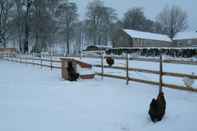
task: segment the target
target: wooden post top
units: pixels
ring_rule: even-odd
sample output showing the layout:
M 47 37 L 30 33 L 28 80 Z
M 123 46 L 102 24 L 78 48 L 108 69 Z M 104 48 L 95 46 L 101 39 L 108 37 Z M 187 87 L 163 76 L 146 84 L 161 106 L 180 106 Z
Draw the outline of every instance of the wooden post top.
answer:
M 92 68 L 92 65 L 82 61 L 74 59 L 75 58 L 60 58 L 62 62 L 63 61 L 71 61 L 77 64 L 78 64 L 83 68 Z

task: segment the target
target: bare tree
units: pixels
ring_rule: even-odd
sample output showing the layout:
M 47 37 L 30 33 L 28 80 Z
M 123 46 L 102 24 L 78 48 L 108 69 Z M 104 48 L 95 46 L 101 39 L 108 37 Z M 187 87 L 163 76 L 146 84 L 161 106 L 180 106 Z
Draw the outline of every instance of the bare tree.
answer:
M 13 4 L 11 0 L 0 0 L 0 43 L 2 43 L 4 48 L 6 48 L 6 45 L 9 34 L 8 35 L 9 31 L 9 26 L 11 21 L 10 12 L 13 6 Z
M 29 51 L 29 44 L 30 30 L 30 26 L 31 20 L 30 22 L 31 7 L 34 0 L 12 0 L 12 4 L 13 2 L 15 5 L 14 11 L 16 12 L 13 21 L 12 19 L 12 23 L 15 23 L 15 30 L 17 30 L 16 33 L 17 38 L 18 36 L 18 40 L 20 51 L 24 53 L 28 53 Z
M 24 5 L 26 5 L 25 20 L 25 35 L 24 46 L 24 50 L 23 48 L 24 52 L 24 53 L 28 53 L 29 51 L 29 39 L 30 27 L 29 23 L 30 23 L 29 19 L 30 21 L 30 12 L 29 14 L 30 10 L 33 0 L 26 0 L 26 4 Z
M 53 20 L 53 11 L 50 10 L 53 10 L 53 7 L 51 7 L 49 1 L 45 0 L 34 0 L 33 4 L 31 5 L 33 6 L 32 13 L 32 20 L 31 25 L 32 31 L 31 29 L 33 36 L 33 40 L 34 38 L 35 43 L 33 47 L 33 52 L 38 52 L 38 53 L 42 51 L 46 51 L 48 46 L 51 46 L 47 43 L 50 43 L 52 37 L 56 26 L 55 22 Z M 55 4 L 54 2 L 53 4 Z M 54 26 L 51 26 L 52 25 Z
M 87 21 L 86 19 L 89 39 L 96 45 L 97 43 L 98 45 L 103 44 L 107 44 L 108 40 L 109 41 L 112 31 L 112 26 L 114 22 L 116 19 L 116 14 L 114 9 L 109 7 L 105 6 L 103 2 L 99 0 L 95 0 L 91 2 L 90 2 L 88 6 L 87 17 Z
M 56 14 L 57 17 L 59 22 L 59 26 L 62 30 L 60 31 L 66 34 L 65 37 L 66 35 L 66 55 L 69 55 L 70 53 L 70 42 L 73 36 L 74 28 L 74 26 L 78 19 L 77 8 L 76 3 L 71 2 L 67 1 L 65 1 L 61 3 L 58 8 Z
M 187 13 L 179 7 L 177 6 L 172 6 L 170 9 L 167 5 L 159 14 L 156 18 L 158 23 L 162 26 L 162 32 L 168 35 L 169 35 L 170 38 L 173 38 L 176 34 L 177 33 L 181 31 L 185 31 L 183 30 L 187 29 Z
M 76 54 L 82 53 L 80 52 L 82 51 L 84 44 L 86 32 L 85 34 L 85 26 L 86 28 L 85 23 L 86 25 L 85 21 L 79 21 L 79 22 L 75 24 L 75 29 L 74 27 L 75 35 L 75 39 L 76 43 L 75 48 L 76 46 L 75 50 L 74 50 Z
M 124 15 L 124 17 L 122 21 L 123 25 L 123 28 L 138 30 L 150 32 L 158 32 L 158 24 L 152 20 L 148 19 L 144 14 L 143 8 L 139 7 L 135 7 L 127 11 Z
M 24 32 L 24 19 L 23 21 L 24 17 L 24 12 L 23 8 L 24 0 L 15 0 L 16 10 L 16 15 L 13 21 L 14 24 L 15 22 L 15 27 L 14 27 L 16 31 L 16 35 L 18 40 L 19 48 L 20 52 L 23 52 L 23 44 L 24 44 L 22 40 L 23 40 Z
M 45 52 L 47 49 L 47 47 L 51 46 L 52 43 L 55 39 L 55 32 L 57 31 L 56 24 L 55 12 L 60 1 L 61 0 L 33 0 L 29 1 L 31 5 L 28 10 L 28 17 L 27 14 L 27 10 L 28 0 L 14 0 L 16 8 L 15 9 L 16 11 L 14 20 L 11 22 L 15 24 L 15 35 L 17 38 L 19 47 L 21 52 L 24 52 L 24 48 L 26 43 L 26 48 L 31 46 L 33 47 L 31 51 L 34 52 L 40 52 L 44 50 Z M 28 47 L 27 44 L 27 35 L 28 37 Z
M 136 8 L 133 8 L 127 11 L 124 15 L 123 22 L 124 28 L 138 30 L 143 30 L 144 22 L 146 19 L 144 15 L 143 9 L 139 7 L 134 7 Z

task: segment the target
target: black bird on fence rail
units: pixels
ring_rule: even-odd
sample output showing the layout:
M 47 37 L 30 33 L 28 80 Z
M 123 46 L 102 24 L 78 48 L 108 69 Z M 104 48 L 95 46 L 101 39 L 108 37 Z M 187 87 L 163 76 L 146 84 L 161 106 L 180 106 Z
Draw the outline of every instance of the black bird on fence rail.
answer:
M 111 67 L 114 63 L 114 59 L 112 57 L 108 56 L 106 59 L 107 64 Z

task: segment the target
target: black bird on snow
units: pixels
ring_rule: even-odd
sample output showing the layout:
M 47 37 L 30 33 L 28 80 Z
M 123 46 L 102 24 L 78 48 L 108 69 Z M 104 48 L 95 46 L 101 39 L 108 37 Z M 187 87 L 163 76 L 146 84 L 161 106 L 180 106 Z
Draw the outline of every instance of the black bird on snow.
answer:
M 152 121 L 155 122 L 161 121 L 164 115 L 165 115 L 166 105 L 166 101 L 164 95 L 164 93 L 162 92 L 160 92 L 156 100 L 154 99 L 152 99 L 151 103 L 150 103 L 149 114 Z

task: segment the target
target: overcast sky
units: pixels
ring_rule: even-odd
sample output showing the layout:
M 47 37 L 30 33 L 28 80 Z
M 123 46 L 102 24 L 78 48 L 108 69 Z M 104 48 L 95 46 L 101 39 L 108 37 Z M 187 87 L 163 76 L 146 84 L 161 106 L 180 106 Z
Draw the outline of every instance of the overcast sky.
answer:
M 115 9 L 116 9 L 119 18 L 122 18 L 123 14 L 129 9 L 133 7 L 142 7 L 144 10 L 146 17 L 154 20 L 157 14 L 167 5 L 171 6 L 172 5 L 178 5 L 188 13 L 188 23 L 189 27 L 188 31 L 196 31 L 197 29 L 197 0 L 103 0 L 106 6 L 109 6 Z M 84 19 L 85 17 L 86 8 L 88 3 L 89 2 L 93 0 L 71 0 L 77 3 L 79 10 L 79 12 L 81 19 Z

